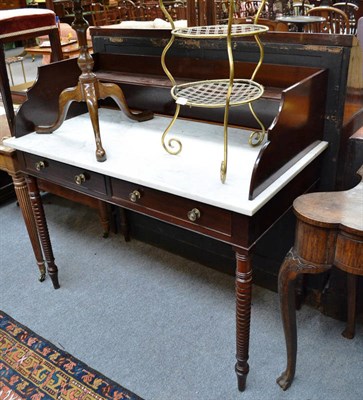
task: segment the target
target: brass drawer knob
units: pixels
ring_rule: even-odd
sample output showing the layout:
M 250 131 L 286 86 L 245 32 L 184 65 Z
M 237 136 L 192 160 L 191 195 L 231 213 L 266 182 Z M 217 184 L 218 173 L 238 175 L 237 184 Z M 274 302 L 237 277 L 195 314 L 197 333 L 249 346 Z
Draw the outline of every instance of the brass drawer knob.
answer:
M 135 190 L 129 194 L 129 198 L 131 202 L 136 203 L 141 197 L 141 193 L 137 190 Z
M 192 222 L 194 222 L 198 219 L 199 219 L 201 215 L 200 211 L 196 208 L 191 209 L 193 210 L 188 211 L 187 215 L 188 219 Z
M 46 167 L 46 165 L 44 161 L 39 161 L 35 163 L 35 169 L 38 171 L 40 171 Z
M 74 176 L 74 180 L 77 185 L 82 185 L 86 180 L 86 176 L 82 173 L 78 175 L 76 175 Z

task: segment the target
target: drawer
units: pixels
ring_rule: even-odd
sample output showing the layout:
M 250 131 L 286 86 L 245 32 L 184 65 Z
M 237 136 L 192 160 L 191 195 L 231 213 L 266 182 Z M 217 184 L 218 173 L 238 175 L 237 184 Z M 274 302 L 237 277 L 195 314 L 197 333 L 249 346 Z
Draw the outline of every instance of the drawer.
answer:
M 112 198 L 113 202 L 127 208 L 137 211 L 164 221 L 188 228 L 192 230 L 218 237 L 218 234 L 231 236 L 232 215 L 230 211 L 222 209 L 192 200 L 135 184 L 125 181 L 111 178 Z M 212 231 L 218 233 L 217 235 L 213 235 Z
M 70 188 L 74 190 L 86 193 L 105 196 L 107 192 L 106 187 L 105 179 L 103 175 L 77 167 L 72 166 L 65 164 L 39 156 L 23 153 L 23 164 L 25 171 L 31 175 L 56 183 L 62 186 Z

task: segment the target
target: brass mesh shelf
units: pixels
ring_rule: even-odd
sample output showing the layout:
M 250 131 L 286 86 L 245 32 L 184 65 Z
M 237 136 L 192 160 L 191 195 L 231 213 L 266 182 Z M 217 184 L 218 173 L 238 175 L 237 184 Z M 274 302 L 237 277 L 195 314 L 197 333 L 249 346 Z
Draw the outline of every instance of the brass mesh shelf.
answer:
M 210 38 L 220 38 L 227 37 L 228 33 L 228 25 L 212 25 L 210 26 L 199 26 L 193 27 L 179 28 L 172 30 L 172 34 L 177 37 L 192 38 L 201 38 L 205 39 Z M 244 36 L 248 36 L 260 34 L 268 31 L 268 27 L 263 25 L 253 24 L 236 24 L 231 27 L 231 37 Z
M 220 80 L 208 80 L 195 82 L 191 82 L 174 86 L 171 91 L 172 96 L 178 104 L 183 105 L 210 108 L 224 107 L 226 104 L 227 93 L 230 82 L 228 79 L 222 79 Z M 249 79 L 235 79 L 233 82 L 233 87 L 230 99 L 230 106 L 235 106 L 245 104 L 258 99 L 263 95 L 264 90 L 263 86 Z
M 262 143 L 266 130 L 253 109 L 253 102 L 261 97 L 264 92 L 263 86 L 255 82 L 255 77 L 262 63 L 264 55 L 263 46 L 259 36 L 269 30 L 267 26 L 258 24 L 258 19 L 266 0 L 262 0 L 252 23 L 240 24 L 233 24 L 234 6 L 234 1 L 229 0 L 228 25 L 213 25 L 176 28 L 173 20 L 163 4 L 163 0 L 159 0 L 160 7 L 172 27 L 171 36 L 162 53 L 161 58 L 162 68 L 172 84 L 171 95 L 176 103 L 174 115 L 162 136 L 161 141 L 164 148 L 169 154 L 178 155 L 182 150 L 182 142 L 176 138 L 165 138 L 178 117 L 182 106 L 209 108 L 224 108 L 223 133 L 223 158 L 220 169 L 220 179 L 224 183 L 226 178 L 228 151 L 228 126 L 229 110 L 230 106 L 248 105 L 251 113 L 260 128 L 250 134 L 249 140 L 250 146 L 256 146 Z M 165 63 L 166 55 L 176 38 L 191 39 L 225 39 L 229 65 L 229 79 L 212 79 L 178 84 Z M 235 79 L 232 38 L 248 36 L 254 38 L 259 50 L 259 59 L 253 72 L 249 79 Z

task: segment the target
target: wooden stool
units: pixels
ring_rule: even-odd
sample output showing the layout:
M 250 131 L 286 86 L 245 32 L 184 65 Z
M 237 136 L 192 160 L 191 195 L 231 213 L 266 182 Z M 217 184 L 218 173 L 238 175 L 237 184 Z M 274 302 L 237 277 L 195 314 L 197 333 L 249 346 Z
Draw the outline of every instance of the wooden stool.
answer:
M 52 61 L 57 61 L 62 59 L 62 52 L 58 29 L 54 12 L 50 10 L 40 9 L 23 8 L 19 9 L 5 10 L 0 11 L 0 92 L 4 106 L 11 134 L 14 135 L 15 131 L 15 117 L 5 59 L 4 44 L 7 43 L 37 37 L 45 34 L 49 36 L 52 52 Z
M 297 338 L 294 284 L 299 275 L 304 273 L 315 274 L 329 270 L 333 265 L 350 274 L 363 276 L 363 180 L 357 186 L 347 191 L 324 193 L 313 193 L 300 196 L 294 201 L 293 206 L 297 219 L 295 243 L 287 255 L 280 269 L 278 287 L 279 285 L 280 304 L 285 336 L 287 353 L 287 368 L 276 381 L 285 391 L 291 384 L 294 378 L 296 364 Z M 345 335 L 353 329 L 355 308 L 351 306 L 355 300 L 355 291 L 349 291 L 353 286 L 348 274 L 348 323 Z M 363 166 L 359 169 L 358 173 L 363 179 Z

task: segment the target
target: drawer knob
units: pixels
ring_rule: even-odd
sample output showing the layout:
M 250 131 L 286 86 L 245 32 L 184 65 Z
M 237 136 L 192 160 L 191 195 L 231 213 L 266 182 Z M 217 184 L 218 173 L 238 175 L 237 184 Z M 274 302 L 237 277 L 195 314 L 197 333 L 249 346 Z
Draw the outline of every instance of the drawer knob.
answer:
M 141 193 L 137 190 L 135 190 L 129 194 L 129 197 L 130 201 L 136 203 L 141 197 Z
M 187 215 L 188 219 L 192 222 L 194 222 L 198 219 L 199 219 L 201 215 L 200 211 L 196 208 L 191 209 L 193 210 L 188 211 Z
M 45 162 L 43 161 L 39 161 L 35 163 L 35 169 L 38 171 L 40 171 L 46 167 Z
M 86 176 L 82 173 L 78 175 L 76 175 L 74 176 L 74 180 L 77 185 L 82 185 L 86 180 Z

